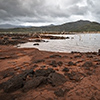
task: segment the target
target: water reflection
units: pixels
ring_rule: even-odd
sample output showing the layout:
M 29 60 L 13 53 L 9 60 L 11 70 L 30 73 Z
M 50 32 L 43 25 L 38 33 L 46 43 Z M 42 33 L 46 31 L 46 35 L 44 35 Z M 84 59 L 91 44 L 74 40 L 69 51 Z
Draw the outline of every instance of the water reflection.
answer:
M 61 36 L 70 37 L 69 39 L 59 40 L 47 40 L 50 42 L 42 42 L 38 44 L 40 45 L 36 46 L 32 45 L 34 44 L 33 42 L 29 42 L 24 44 L 19 45 L 22 47 L 20 48 L 37 48 L 41 50 L 49 51 L 62 52 L 67 52 L 76 51 L 85 52 L 98 51 L 99 48 L 100 50 L 100 34 L 78 34 L 74 35 L 54 35 L 57 36 Z

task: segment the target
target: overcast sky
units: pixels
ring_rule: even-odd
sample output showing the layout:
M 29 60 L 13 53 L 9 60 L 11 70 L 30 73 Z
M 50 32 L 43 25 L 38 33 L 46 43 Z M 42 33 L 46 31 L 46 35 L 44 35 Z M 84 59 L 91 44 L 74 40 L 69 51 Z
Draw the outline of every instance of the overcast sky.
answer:
M 85 20 L 96 21 L 100 23 L 100 0 L 0 0 L 0 24 L 4 24 L 9 23 L 7 24 L 22 25 L 32 25 L 37 26 L 53 24 L 60 24 L 73 21 L 81 20 Z

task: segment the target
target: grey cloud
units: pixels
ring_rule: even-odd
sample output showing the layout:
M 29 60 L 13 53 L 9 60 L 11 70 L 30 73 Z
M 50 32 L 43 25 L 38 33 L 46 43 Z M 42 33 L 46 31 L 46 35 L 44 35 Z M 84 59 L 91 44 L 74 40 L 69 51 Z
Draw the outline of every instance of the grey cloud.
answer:
M 87 15 L 88 18 L 88 14 L 91 13 L 91 17 L 92 15 L 96 21 L 97 18 L 97 22 L 99 20 L 100 12 L 99 7 L 100 5 L 99 0 L 85 0 L 84 1 L 86 1 L 87 5 L 85 4 L 84 3 L 83 0 L 5 0 L 0 0 L 0 23 L 13 23 L 17 24 L 28 23 L 58 23 L 63 23 L 67 20 L 69 19 L 70 21 L 75 20 L 79 20 L 73 17 L 74 16 L 82 16 L 84 19 Z
M 76 5 L 69 7 L 68 10 L 70 14 L 79 15 L 85 15 L 83 14 L 87 13 L 87 6 L 80 7 Z
M 92 18 L 93 16 L 95 20 L 99 22 L 100 22 L 100 0 L 87 0 L 88 6 L 88 10 L 91 14 Z

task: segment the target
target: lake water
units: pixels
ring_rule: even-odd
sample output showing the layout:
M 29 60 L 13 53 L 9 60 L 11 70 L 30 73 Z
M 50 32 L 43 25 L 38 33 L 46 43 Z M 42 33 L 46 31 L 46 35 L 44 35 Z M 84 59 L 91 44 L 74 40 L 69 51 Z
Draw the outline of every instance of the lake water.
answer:
M 97 52 L 98 50 L 99 48 L 100 50 L 100 34 L 92 34 L 88 33 L 90 34 L 82 34 L 66 35 L 53 35 L 56 36 L 60 36 L 69 37 L 69 39 L 62 39 L 58 40 L 52 39 L 54 40 L 47 39 L 49 40 L 45 39 L 50 42 L 43 42 L 39 43 L 39 45 L 34 46 L 33 44 L 36 42 L 29 42 L 24 44 L 20 44 L 20 48 L 38 48 L 40 50 L 50 51 L 57 52 L 69 52 L 73 51 L 82 52 Z

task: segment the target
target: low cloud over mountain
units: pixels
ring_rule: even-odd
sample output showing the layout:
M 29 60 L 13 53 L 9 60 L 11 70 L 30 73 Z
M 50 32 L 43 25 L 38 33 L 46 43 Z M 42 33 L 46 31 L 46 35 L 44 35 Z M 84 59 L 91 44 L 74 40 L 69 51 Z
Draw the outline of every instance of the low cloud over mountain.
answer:
M 81 19 L 95 21 L 100 22 L 100 8 L 99 10 L 100 5 L 100 1 L 98 0 L 0 0 L 0 24 L 7 24 L 20 25 L 31 26 L 29 25 L 38 26 L 44 25 L 57 24 L 61 24 L 65 22 L 69 22 L 74 21 Z

